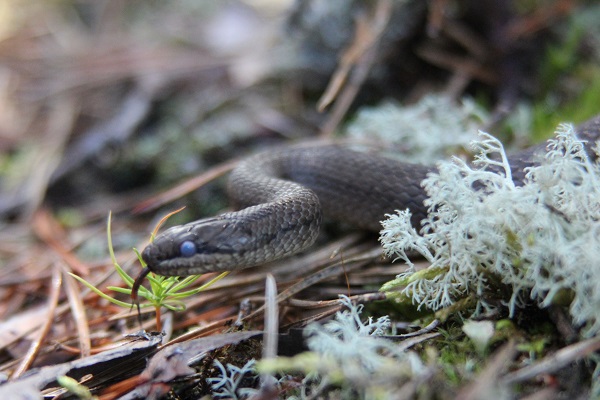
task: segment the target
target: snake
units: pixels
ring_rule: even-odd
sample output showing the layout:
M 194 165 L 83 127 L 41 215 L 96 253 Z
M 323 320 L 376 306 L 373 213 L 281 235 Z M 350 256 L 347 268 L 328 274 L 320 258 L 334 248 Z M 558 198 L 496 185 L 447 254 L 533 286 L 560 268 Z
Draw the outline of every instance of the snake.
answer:
M 437 171 L 435 166 L 408 163 L 376 154 L 352 150 L 342 145 L 322 145 L 324 146 L 292 147 L 260 153 L 240 162 L 230 174 L 228 184 L 229 195 L 237 210 L 170 228 L 159 234 L 141 253 L 146 266 L 145 273 L 151 272 L 166 276 L 185 276 L 211 272 L 233 271 L 266 263 L 301 252 L 313 244 L 318 236 L 323 217 L 346 222 L 362 229 L 377 231 L 381 229 L 380 221 L 396 210 L 410 209 L 412 216 L 411 223 L 417 228 L 428 212 L 424 202 L 428 196 L 420 183 L 429 175 Z M 522 186 L 525 179 L 526 169 L 539 164 L 546 146 L 542 143 L 508 156 L 514 183 Z M 600 114 L 576 127 L 577 137 L 583 141 L 587 153 L 594 162 L 598 158 L 592 147 L 600 137 Z

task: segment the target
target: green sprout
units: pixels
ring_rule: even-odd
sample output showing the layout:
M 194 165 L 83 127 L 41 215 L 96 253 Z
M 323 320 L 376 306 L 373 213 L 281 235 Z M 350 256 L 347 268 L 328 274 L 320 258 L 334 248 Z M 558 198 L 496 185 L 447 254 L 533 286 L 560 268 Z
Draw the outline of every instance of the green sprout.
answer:
M 66 375 L 63 375 L 56 378 L 60 386 L 61 386 L 69 393 L 74 395 L 81 400 L 97 400 L 99 397 L 92 395 L 91 391 L 84 385 L 80 383 L 76 380 Z
M 154 307 L 155 311 L 157 330 L 162 330 L 161 319 L 161 311 L 162 307 L 175 312 L 185 310 L 185 304 L 182 300 L 204 290 L 230 273 L 224 272 L 199 287 L 187 290 L 201 275 L 193 275 L 182 278 L 175 276 L 164 277 L 150 272 L 147 276 L 150 285 L 149 289 L 143 286 L 139 286 L 139 292 L 135 294 L 134 285 L 136 279 L 123 270 L 116 259 L 113 247 L 111 229 L 112 213 L 109 213 L 107 224 L 107 238 L 109 254 L 114 268 L 127 287 L 108 286 L 107 289 L 115 292 L 129 295 L 134 299 L 133 303 L 122 301 L 108 295 L 78 275 L 70 273 L 70 275 L 101 297 L 114 304 L 126 308 L 132 308 L 133 304 L 137 303 L 138 310 L 142 308 Z M 151 236 L 151 241 L 153 241 L 157 231 L 164 222 L 172 215 L 180 211 L 180 209 L 170 213 L 159 221 Z M 146 264 L 137 248 L 133 249 L 142 267 L 146 269 Z M 138 295 L 147 301 L 140 304 L 137 300 Z

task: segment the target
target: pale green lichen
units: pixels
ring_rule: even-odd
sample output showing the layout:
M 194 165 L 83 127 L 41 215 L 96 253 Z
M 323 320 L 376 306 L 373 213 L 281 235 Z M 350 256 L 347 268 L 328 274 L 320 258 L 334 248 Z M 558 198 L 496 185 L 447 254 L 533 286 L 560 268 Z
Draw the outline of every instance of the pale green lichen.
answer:
M 230 364 L 225 367 L 220 361 L 215 360 L 214 364 L 220 371 L 220 375 L 215 377 L 207 378 L 207 381 L 211 387 L 213 398 L 240 399 L 245 399 L 257 394 L 258 390 L 243 386 L 244 379 L 250 376 L 255 376 L 255 360 L 251 358 L 244 366 L 240 367 Z
M 391 294 L 399 292 L 420 306 L 436 310 L 443 308 L 470 294 L 478 298 L 478 311 L 494 307 L 487 300 L 491 281 L 497 280 L 512 288 L 512 294 L 507 301 L 511 314 L 528 297 L 537 301 L 542 307 L 550 305 L 558 293 L 568 291 L 574 296 L 569 308 L 575 324 L 583 326 L 587 336 L 600 332 L 600 166 L 588 157 L 572 126 L 564 124 L 558 127 L 555 139 L 549 141 L 547 154 L 540 165 L 528 169 L 525 184 L 517 187 L 512 180 L 510 166 L 502 145 L 498 140 L 485 133 L 481 133 L 482 140 L 474 143 L 479 154 L 472 166 L 458 159 L 438 164 L 438 173 L 431 174 L 422 184 L 430 197 L 427 203 L 429 213 L 419 234 L 410 224 L 410 212 L 403 211 L 383 222 L 381 241 L 386 252 L 411 264 L 407 252 L 416 251 L 424 256 L 436 273 L 417 279 L 408 279 L 415 273 L 414 268 L 381 288 Z
M 427 369 L 415 353 L 402 349 L 399 344 L 382 337 L 391 325 L 388 317 L 381 317 L 376 320 L 370 318 L 363 322 L 360 317 L 363 306 L 353 304 L 349 298 L 340 295 L 341 302 L 348 309 L 337 313 L 334 319 L 323 324 L 313 323 L 305 329 L 306 343 L 310 351 L 290 358 L 282 357 L 275 359 L 263 360 L 258 363 L 259 372 L 272 373 L 283 371 L 292 372 L 301 372 L 306 375 L 297 395 L 289 398 L 315 398 L 327 391 L 336 390 L 340 398 L 373 399 L 392 399 L 402 385 L 412 378 L 422 376 L 426 373 Z
M 445 155 L 448 150 L 466 146 L 470 141 L 474 139 L 476 130 L 488 117 L 484 110 L 471 100 L 467 99 L 456 102 L 444 95 L 427 95 L 415 104 L 403 106 L 392 102 L 386 102 L 375 107 L 366 107 L 359 111 L 357 117 L 346 129 L 347 135 L 351 138 L 361 141 L 375 142 L 379 141 L 400 150 L 404 161 L 430 164 L 434 160 L 438 160 Z

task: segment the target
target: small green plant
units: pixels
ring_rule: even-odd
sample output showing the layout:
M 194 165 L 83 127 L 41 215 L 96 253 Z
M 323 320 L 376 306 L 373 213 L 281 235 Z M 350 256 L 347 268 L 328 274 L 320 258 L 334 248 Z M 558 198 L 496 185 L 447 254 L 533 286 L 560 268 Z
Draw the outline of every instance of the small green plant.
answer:
M 149 273 L 147 277 L 150 284 L 150 290 L 143 286 L 139 286 L 139 292 L 135 294 L 134 285 L 136 279 L 123 270 L 117 261 L 115 256 L 112 242 L 111 227 L 112 213 L 109 213 L 107 224 L 107 239 L 110 258 L 115 269 L 127 287 L 110 286 L 106 289 L 116 292 L 129 295 L 135 300 L 138 294 L 147 301 L 137 305 L 139 308 L 155 307 L 157 330 L 162 330 L 161 319 L 161 312 L 162 306 L 172 311 L 185 311 L 185 304 L 182 299 L 192 296 L 204 290 L 227 275 L 229 272 L 224 272 L 206 283 L 194 289 L 185 290 L 202 276 L 195 275 L 182 278 L 174 276 L 167 277 Z M 71 273 L 69 274 L 95 293 L 114 304 L 126 308 L 131 308 L 133 303 L 122 301 L 108 295 L 78 275 Z M 151 240 L 153 240 L 160 226 L 172 215 L 181 210 L 176 210 L 161 219 L 152 233 Z M 146 264 L 135 247 L 133 250 L 143 268 L 146 268 Z
M 58 376 L 57 380 L 59 384 L 71 394 L 75 396 L 81 400 L 97 400 L 99 397 L 92 395 L 91 391 L 87 387 L 80 383 L 76 380 L 68 376 L 62 375 L 64 376 Z

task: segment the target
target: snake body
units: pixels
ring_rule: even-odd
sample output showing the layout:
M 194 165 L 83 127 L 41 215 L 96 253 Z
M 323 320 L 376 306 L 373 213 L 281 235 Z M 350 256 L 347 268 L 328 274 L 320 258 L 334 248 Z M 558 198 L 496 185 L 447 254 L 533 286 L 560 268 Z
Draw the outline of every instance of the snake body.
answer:
M 427 196 L 420 183 L 431 172 L 436 172 L 436 167 L 405 163 L 371 154 L 353 151 L 340 146 L 329 145 L 320 147 L 291 148 L 263 153 L 242 161 L 231 174 L 229 180 L 229 196 L 240 210 L 170 228 L 158 236 L 141 254 L 149 270 L 160 275 L 177 275 L 182 276 L 214 271 L 236 270 L 257 265 L 296 253 L 310 246 L 317 237 L 323 215 L 371 230 L 378 230 L 386 214 L 398 209 L 411 209 L 413 226 L 419 226 L 427 211 L 423 203 Z M 546 145 L 538 145 L 509 157 L 514 181 L 518 184 L 523 182 L 526 167 L 535 165 Z M 585 147 L 592 159 L 596 154 L 591 150 L 593 142 L 600 137 L 600 116 L 579 126 L 577 132 L 580 139 L 589 140 Z

